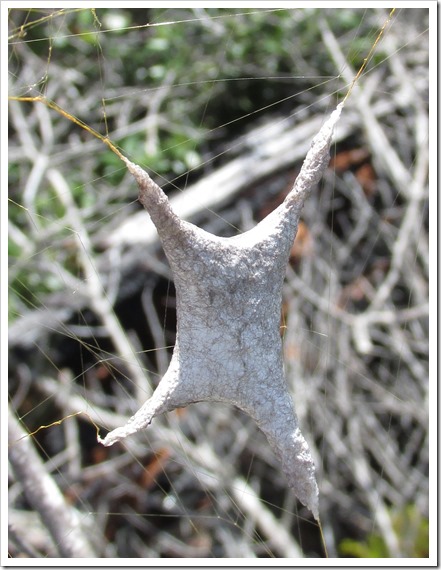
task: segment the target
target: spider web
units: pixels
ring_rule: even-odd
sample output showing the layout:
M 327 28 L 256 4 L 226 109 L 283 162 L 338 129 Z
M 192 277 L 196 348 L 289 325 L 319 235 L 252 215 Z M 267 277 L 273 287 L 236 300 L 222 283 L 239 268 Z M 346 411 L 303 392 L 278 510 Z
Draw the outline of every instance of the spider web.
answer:
M 114 450 L 96 444 L 96 423 L 102 430 L 120 425 L 147 397 L 166 370 L 175 338 L 174 293 L 170 270 L 155 238 L 146 239 L 148 219 L 135 202 L 136 187 L 117 156 L 79 127 L 41 104 L 10 101 L 9 193 L 9 403 L 30 433 L 65 417 L 64 423 L 36 432 L 32 439 L 67 500 L 93 528 L 100 558 L 271 558 L 324 555 L 319 533 L 308 512 L 297 505 L 262 434 L 245 415 L 221 405 L 202 404 L 158 418 L 143 435 Z M 317 463 L 324 531 L 330 556 L 344 553 L 343 538 L 356 539 L 359 549 L 367 536 L 378 536 L 385 556 L 414 556 L 400 539 L 400 525 L 416 520 L 410 542 L 416 552 L 424 552 L 428 509 L 428 294 L 427 141 L 425 133 L 427 81 L 427 10 L 400 10 L 363 79 L 364 90 L 351 96 L 362 101 L 361 111 L 354 105 L 342 123 L 330 169 L 314 195 L 307 202 L 288 268 L 281 327 L 285 347 L 286 371 L 301 424 Z M 317 125 L 344 95 L 350 82 L 344 78 L 349 64 L 358 69 L 388 14 L 383 10 L 251 9 L 114 9 L 18 10 L 9 11 L 9 95 L 17 97 L 45 97 L 114 142 L 129 159 L 147 168 L 176 204 L 191 201 L 191 220 L 215 234 L 230 236 L 250 228 L 281 202 L 291 186 Z M 250 155 L 262 163 L 270 153 L 265 175 L 244 172 L 249 180 L 223 196 L 224 187 L 206 183 Z M 10 484 L 12 528 L 36 525 L 18 481 Z M 57 551 L 44 534 L 29 538 L 28 556 L 50 557 Z M 293 141 L 291 162 L 284 162 L 270 144 L 280 136 Z M 361 113 L 371 114 L 382 126 L 381 134 L 367 130 Z M 24 552 L 15 533 L 8 543 L 12 559 Z M 333 37 L 348 61 L 340 68 Z M 206 196 L 190 193 L 202 179 Z

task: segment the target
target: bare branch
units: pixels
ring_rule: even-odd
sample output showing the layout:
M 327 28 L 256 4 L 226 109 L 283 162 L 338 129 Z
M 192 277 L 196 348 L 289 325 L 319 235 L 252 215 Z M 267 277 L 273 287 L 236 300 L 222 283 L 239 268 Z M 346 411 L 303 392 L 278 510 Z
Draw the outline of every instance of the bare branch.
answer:
M 61 556 L 65 557 L 82 558 L 96 557 L 97 555 L 90 543 L 85 526 L 86 518 L 66 503 L 59 489 L 51 477 L 47 472 L 39 456 L 32 445 L 31 441 L 16 419 L 13 411 L 9 410 L 8 430 L 9 434 L 9 460 L 14 471 L 16 477 L 23 487 L 27 499 L 32 506 L 40 515 L 51 535 Z

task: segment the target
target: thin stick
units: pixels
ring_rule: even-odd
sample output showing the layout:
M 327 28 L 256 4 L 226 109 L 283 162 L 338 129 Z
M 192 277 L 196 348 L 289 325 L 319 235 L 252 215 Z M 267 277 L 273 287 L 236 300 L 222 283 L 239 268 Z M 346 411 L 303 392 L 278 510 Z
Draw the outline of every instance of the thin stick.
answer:
M 380 40 L 384 33 L 384 32 L 391 20 L 396 8 L 393 8 L 389 14 L 389 15 L 382 27 L 366 58 L 364 60 L 358 72 L 354 78 L 350 86 L 346 95 L 343 100 L 343 104 L 347 100 L 355 84 L 361 75 L 365 68 L 368 62 L 371 58 Z
M 317 520 L 317 521 L 320 533 L 321 539 L 322 542 L 325 555 L 325 558 L 329 558 L 329 556 L 328 552 L 324 535 L 323 530 L 320 519 Z
M 36 435 L 39 431 L 60 425 L 66 420 L 70 418 L 75 417 L 82 414 L 86 415 L 92 424 L 95 428 L 97 433 L 97 437 L 99 437 L 99 433 L 100 429 L 87 412 L 83 411 L 80 411 L 73 413 L 66 416 L 47 425 L 42 425 L 32 432 L 26 434 L 9 444 L 8 447 L 15 445 L 24 439 Z
M 40 102 L 44 104 L 48 107 L 54 110 L 69 120 L 82 128 L 107 145 L 121 160 L 125 161 L 126 159 L 123 155 L 107 136 L 103 136 L 97 131 L 85 123 L 62 108 L 54 102 L 41 96 L 33 97 L 16 97 L 10 96 L 9 100 L 21 102 Z

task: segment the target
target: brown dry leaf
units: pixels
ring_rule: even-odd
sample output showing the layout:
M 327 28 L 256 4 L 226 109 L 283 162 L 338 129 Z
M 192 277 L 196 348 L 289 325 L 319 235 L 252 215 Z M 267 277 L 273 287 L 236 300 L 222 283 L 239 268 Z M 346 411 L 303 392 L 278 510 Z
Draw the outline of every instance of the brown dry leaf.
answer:
M 314 240 L 305 222 L 299 221 L 298 228 L 296 238 L 290 252 L 290 261 L 294 262 L 298 261 L 304 257 L 310 256 L 313 252 L 313 244 Z
M 140 486 L 145 489 L 150 489 L 154 484 L 157 478 L 163 471 L 171 455 L 171 449 L 163 447 L 158 450 L 153 456 L 142 472 L 139 482 Z

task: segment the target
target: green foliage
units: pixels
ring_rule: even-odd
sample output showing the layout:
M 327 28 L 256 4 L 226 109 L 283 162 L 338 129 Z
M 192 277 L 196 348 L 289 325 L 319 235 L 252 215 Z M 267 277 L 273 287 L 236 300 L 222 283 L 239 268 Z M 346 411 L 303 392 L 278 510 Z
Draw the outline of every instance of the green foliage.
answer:
M 422 516 L 415 505 L 409 505 L 392 514 L 392 523 L 396 536 L 398 537 L 400 550 L 403 558 L 424 558 L 429 556 L 429 521 Z M 343 556 L 361 558 L 388 558 L 391 556 L 386 543 L 383 537 L 376 533 L 371 533 L 364 542 L 351 539 L 344 539 L 340 544 L 340 552 Z

